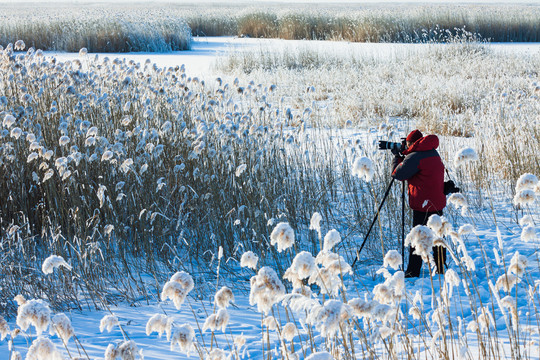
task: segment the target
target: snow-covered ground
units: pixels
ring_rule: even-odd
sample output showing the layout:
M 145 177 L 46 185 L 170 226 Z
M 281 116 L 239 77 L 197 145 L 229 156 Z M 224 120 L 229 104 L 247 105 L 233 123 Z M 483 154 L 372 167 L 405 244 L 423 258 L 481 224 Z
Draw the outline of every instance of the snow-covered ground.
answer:
M 272 49 L 279 51 L 290 49 L 311 49 L 323 54 L 327 54 L 347 56 L 359 56 L 376 59 L 395 58 L 416 52 L 426 51 L 428 47 L 445 45 L 422 44 L 374 43 L 352 43 L 348 42 L 293 40 L 259 39 L 231 37 L 194 37 L 191 51 L 184 51 L 159 54 L 151 53 L 114 54 L 116 53 L 97 54 L 101 57 L 117 58 L 131 60 L 143 64 L 147 59 L 161 67 L 172 67 L 184 64 L 189 75 L 202 77 L 213 76 L 213 68 L 217 57 L 238 51 L 265 49 Z M 497 43 L 488 45 L 489 48 L 499 52 L 526 54 L 534 54 L 540 52 L 540 43 Z M 78 58 L 78 54 L 74 53 L 52 52 L 47 52 L 47 55 L 51 55 L 63 60 Z M 92 57 L 95 54 L 87 54 Z
M 532 296 L 532 304 L 527 292 L 536 288 L 536 279 L 540 279 L 540 265 L 538 259 L 538 242 L 526 243 L 520 240 L 521 226 L 516 223 L 516 214 L 511 205 L 511 199 L 498 199 L 499 203 L 494 204 L 495 214 L 489 206 L 469 212 L 463 216 L 450 205 L 448 209 L 455 229 L 467 223 L 474 224 L 475 232 L 464 237 L 468 253 L 475 263 L 474 276 L 457 285 L 452 300 L 452 315 L 461 317 L 463 337 L 469 339 L 467 343 L 469 354 L 472 358 L 480 357 L 481 350 L 476 340 L 476 330 L 466 328 L 476 317 L 470 308 L 459 308 L 460 302 L 468 302 L 470 298 L 469 289 L 464 286 L 466 282 L 473 286 L 477 303 L 494 308 L 496 336 L 505 352 L 498 354 L 500 358 L 512 357 L 509 344 L 512 338 L 507 319 L 494 302 L 489 283 L 504 273 L 504 266 L 508 266 L 516 251 L 527 257 L 529 265 L 522 284 L 517 287 L 517 310 L 520 316 L 535 310 L 533 306 L 538 306 L 538 294 Z M 213 312 L 213 305 L 210 296 L 200 299 L 189 298 L 180 310 L 175 309 L 171 301 L 160 301 L 159 294 L 154 293 L 153 297 L 140 301 L 145 304 L 135 308 L 125 304 L 112 308 L 108 311 L 88 311 L 68 313 L 78 338 L 90 359 L 103 357 L 108 344 L 126 339 L 117 326 L 110 332 L 100 332 L 100 319 L 111 312 L 117 316 L 124 331 L 143 350 L 145 359 L 182 359 L 187 357 L 176 349 L 171 352 L 169 341 L 154 334 L 146 336 L 146 323 L 151 316 L 158 313 L 174 317 L 177 324 L 188 323 L 192 325 L 197 336 L 207 316 Z M 405 52 L 421 51 L 427 45 L 393 44 L 356 44 L 348 43 L 243 39 L 229 37 L 225 38 L 195 38 L 192 51 L 166 54 L 99 54 L 111 58 L 120 57 L 143 63 L 148 58 L 159 66 L 173 66 L 185 64 L 187 75 L 213 78 L 217 75 L 211 72 L 216 57 L 234 49 L 256 49 L 261 46 L 279 48 L 312 46 L 333 53 L 352 54 L 359 53 L 377 57 L 396 57 Z M 262 359 L 265 334 L 261 329 L 261 316 L 255 306 L 249 304 L 248 294 L 233 288 L 235 299 L 234 306 L 229 308 L 230 322 L 225 334 L 218 329 L 216 335 L 218 347 L 229 348 L 234 336 L 243 334 L 246 339 L 246 347 L 239 352 L 244 359 Z M 419 295 L 418 306 L 430 315 L 435 309 L 440 299 L 444 278 L 435 276 L 433 283 L 425 271 L 423 278 L 406 280 L 406 297 L 412 299 Z M 346 280 L 353 297 L 363 298 L 365 294 L 371 294 L 375 286 L 385 281 L 382 275 L 373 275 L 382 265 L 382 258 L 381 264 L 370 267 L 360 265 L 356 267 L 353 279 Z M 540 44 L 494 44 L 488 46 L 495 51 L 518 53 L 536 53 L 540 51 Z M 55 335 L 52 340 L 67 358 L 87 358 L 72 339 L 69 344 L 69 356 L 60 341 Z M 427 358 L 438 358 L 438 354 L 427 344 L 415 338 L 415 348 Z M 19 336 L 14 340 L 14 349 L 24 354 L 28 350 L 29 339 Z M 523 334 L 539 344 L 538 324 L 529 324 L 533 329 L 522 328 Z M 412 320 L 406 326 L 409 333 L 413 334 L 425 330 L 426 324 Z M 540 358 L 539 346 L 535 345 L 523 350 L 523 356 L 532 359 Z M 10 352 L 6 341 L 0 341 L 0 360 L 7 360 Z M 76 58 L 79 54 L 48 53 L 62 59 Z M 539 220 L 538 206 L 534 207 L 531 214 L 537 225 Z M 271 338 L 271 348 L 275 349 L 279 342 L 275 333 Z M 386 358 L 384 347 L 381 342 L 377 354 L 382 358 Z M 203 338 L 207 344 L 212 342 L 210 332 L 206 331 Z M 355 137 L 363 136 L 367 138 L 370 132 L 356 132 Z M 277 350 L 271 353 L 273 358 L 281 358 Z M 455 263 L 450 259 L 450 268 L 458 270 Z M 295 337 L 296 346 L 301 347 L 300 337 Z M 403 314 L 407 314 L 409 309 L 402 305 Z M 15 319 L 10 319 L 11 328 L 15 327 Z M 301 323 L 302 315 L 298 315 L 298 327 Z M 315 341 L 322 342 L 321 336 L 317 336 Z M 245 274 L 249 275 L 249 271 L 238 269 Z M 527 213 L 519 212 L 519 218 Z
M 499 242 L 496 227 L 492 221 L 483 219 L 475 214 L 465 217 L 458 216 L 454 224 L 456 228 L 466 223 L 476 222 L 476 236 L 470 235 L 465 240 L 469 254 L 477 266 L 471 279 L 462 279 L 478 291 L 478 303 L 498 308 L 498 304 L 493 304 L 488 281 L 503 274 L 502 259 L 508 264 L 516 251 L 528 258 L 529 266 L 524 281 L 535 287 L 535 280 L 540 278 L 537 243 L 525 243 L 520 240 L 521 227 L 512 220 L 513 214 L 510 205 L 496 214 L 501 237 Z M 177 324 L 191 323 L 196 334 L 208 344 L 212 340 L 209 329 L 201 337 L 198 329 L 213 310 L 213 304 L 208 299 L 198 300 L 189 298 L 180 310 L 176 310 L 171 301 L 160 302 L 156 293 L 151 299 L 141 299 L 142 305 L 135 308 L 125 304 L 110 309 L 118 318 L 124 332 L 142 348 L 146 359 L 182 359 L 188 357 L 177 349 L 172 351 L 164 335 L 159 337 L 156 333 L 146 336 L 146 322 L 155 314 L 164 314 L 174 318 Z M 244 359 L 262 359 L 262 339 L 266 331 L 261 332 L 261 316 L 256 307 L 249 304 L 248 295 L 233 288 L 235 299 L 234 306 L 229 308 L 230 320 L 226 332 L 216 331 L 217 346 L 227 348 L 235 336 L 242 335 L 246 338 L 246 346 L 240 352 Z M 100 320 L 111 312 L 86 310 L 82 312 L 75 311 L 67 314 L 71 320 L 78 339 L 91 359 L 102 358 L 108 344 L 126 340 L 117 326 L 110 332 L 100 332 Z M 405 280 L 406 297 L 410 299 L 420 296 L 421 301 L 416 304 L 429 314 L 442 297 L 441 288 L 444 282 L 444 277 L 434 276 L 433 284 L 425 271 L 422 278 Z M 451 306 L 454 313 L 461 317 L 470 355 L 477 359 L 479 351 L 475 331 L 464 329 L 475 319 L 471 309 L 459 308 L 460 300 L 466 302 L 468 296 L 464 285 L 460 284 L 455 288 Z M 354 287 L 349 280 L 351 296 L 363 298 L 364 294 L 371 293 L 376 285 L 383 282 L 382 275 L 372 276 L 381 266 L 368 267 L 361 265 L 356 267 L 354 278 L 358 280 Z M 494 317 L 498 341 L 506 352 L 501 354 L 500 358 L 511 358 L 508 322 L 501 312 Z M 528 299 L 526 288 L 520 285 L 517 298 L 518 313 L 524 316 L 534 305 L 538 306 L 538 295 L 533 305 Z M 29 340 L 19 336 L 14 343 L 14 349 L 24 354 L 27 349 Z M 532 341 L 538 342 L 537 324 L 529 324 L 532 330 L 522 329 L 522 336 L 530 337 Z M 419 341 L 415 347 L 428 358 L 437 358 L 432 349 Z M 84 353 L 80 352 L 72 339 L 69 345 L 70 356 L 86 358 Z M 407 326 L 410 333 L 422 330 L 425 324 L 411 320 Z M 538 346 L 533 346 L 525 352 L 529 359 L 538 359 L 540 355 Z M 8 345 L 4 340 L 0 345 L 0 360 L 8 359 Z M 60 339 L 52 337 L 58 348 L 67 354 Z M 271 335 L 272 349 L 278 345 L 277 335 Z M 450 269 L 459 271 L 454 262 L 449 260 Z M 384 348 L 381 343 L 380 358 L 387 358 L 384 354 Z M 406 314 L 409 310 L 406 305 L 402 305 L 402 311 Z M 482 215 L 491 215 L 487 207 Z M 296 346 L 300 346 L 300 339 L 295 337 Z M 280 358 L 276 350 L 272 357 Z M 485 255 L 487 259 L 487 264 L 482 260 Z M 9 325 L 16 325 L 13 319 Z M 497 260 L 496 252 L 502 260 Z M 303 320 L 301 315 L 296 321 Z

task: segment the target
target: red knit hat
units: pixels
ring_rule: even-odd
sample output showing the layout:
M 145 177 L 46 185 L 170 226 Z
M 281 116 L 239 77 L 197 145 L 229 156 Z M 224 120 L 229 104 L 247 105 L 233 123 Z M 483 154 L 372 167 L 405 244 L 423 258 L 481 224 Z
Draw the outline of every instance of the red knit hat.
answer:
M 406 139 L 406 141 L 413 143 L 423 137 L 423 134 L 417 129 L 410 132 Z

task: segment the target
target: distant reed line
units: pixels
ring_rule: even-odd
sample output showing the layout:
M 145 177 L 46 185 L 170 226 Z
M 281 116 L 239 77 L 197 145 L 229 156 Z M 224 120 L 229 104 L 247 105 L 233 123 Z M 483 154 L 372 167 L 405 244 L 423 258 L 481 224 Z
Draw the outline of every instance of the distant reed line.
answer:
M 476 34 L 476 38 L 496 42 L 540 42 L 540 5 L 392 5 L 361 7 L 356 5 L 309 8 L 305 5 L 288 5 L 286 10 L 274 5 L 265 5 L 262 10 L 239 5 L 216 6 L 155 4 L 151 6 L 139 4 L 128 7 L 124 5 L 75 7 L 71 5 L 63 5 L 58 8 L 50 5 L 20 6 L 0 5 L 0 46 L 22 39 L 29 46 L 45 50 L 76 51 L 85 46 L 90 52 L 163 52 L 190 49 L 191 36 L 244 36 L 260 38 L 269 38 L 321 40 L 339 40 L 355 42 L 397 42 L 406 43 L 443 42 L 452 37 L 461 29 Z

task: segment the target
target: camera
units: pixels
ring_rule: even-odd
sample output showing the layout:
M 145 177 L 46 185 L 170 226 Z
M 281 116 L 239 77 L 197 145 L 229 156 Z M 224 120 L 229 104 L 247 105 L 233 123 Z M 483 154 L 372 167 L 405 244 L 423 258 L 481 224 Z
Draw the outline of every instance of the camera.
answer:
M 406 143 L 405 138 L 402 138 L 402 142 L 400 143 L 381 140 L 379 142 L 379 150 L 390 150 L 393 152 L 401 152 L 405 150 L 406 148 Z
M 448 195 L 448 194 L 460 192 L 460 188 L 456 187 L 454 181 L 450 180 L 444 182 L 444 190 L 443 188 L 444 195 Z

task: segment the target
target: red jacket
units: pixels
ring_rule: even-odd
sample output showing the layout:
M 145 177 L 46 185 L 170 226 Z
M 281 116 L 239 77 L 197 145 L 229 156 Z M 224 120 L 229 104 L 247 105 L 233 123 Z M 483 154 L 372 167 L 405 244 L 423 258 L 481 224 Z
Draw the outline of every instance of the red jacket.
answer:
M 433 212 L 442 210 L 446 205 L 446 197 L 443 192 L 444 188 L 444 166 L 440 157 L 436 150 L 439 144 L 439 138 L 435 135 L 429 135 L 421 138 L 402 153 L 406 158 L 396 157 L 394 160 L 392 177 L 401 181 L 407 180 L 408 184 L 409 204 L 412 210 L 424 212 Z

